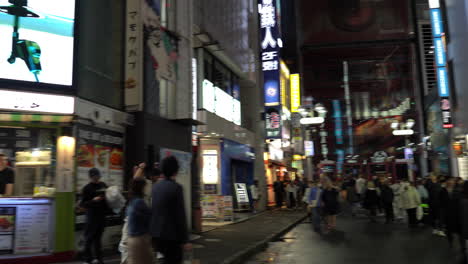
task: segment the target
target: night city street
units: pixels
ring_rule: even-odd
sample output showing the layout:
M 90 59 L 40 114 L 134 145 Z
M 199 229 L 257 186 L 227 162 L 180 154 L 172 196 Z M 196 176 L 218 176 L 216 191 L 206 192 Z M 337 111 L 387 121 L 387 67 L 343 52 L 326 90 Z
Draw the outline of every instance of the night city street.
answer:
M 468 0 L 0 0 L 0 264 L 409 264 L 468 264 L 468 71 Z
M 262 264 L 266 263 L 291 264 L 314 264 L 325 263 L 329 264 L 352 263 L 371 264 L 375 263 L 388 264 L 399 263 L 403 264 L 420 263 L 428 264 L 453 263 L 462 263 L 457 261 L 457 251 L 449 248 L 444 238 L 433 236 L 429 229 L 408 230 L 405 224 L 399 223 L 390 225 L 370 223 L 367 219 L 354 220 L 348 217 L 338 219 L 339 226 L 336 232 L 323 235 L 316 234 L 312 229 L 309 221 L 303 223 L 285 235 L 281 240 L 270 243 L 267 250 L 251 258 L 246 264 Z

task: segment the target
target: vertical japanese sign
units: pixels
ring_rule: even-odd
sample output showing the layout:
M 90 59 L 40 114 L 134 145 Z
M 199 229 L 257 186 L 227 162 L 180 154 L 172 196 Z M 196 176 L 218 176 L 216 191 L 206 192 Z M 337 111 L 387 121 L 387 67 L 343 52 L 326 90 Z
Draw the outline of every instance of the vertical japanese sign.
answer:
M 436 63 L 437 68 L 438 90 L 439 96 L 441 100 L 441 107 L 443 124 L 443 128 L 453 128 L 454 126 L 452 119 L 451 109 L 450 92 L 450 86 L 448 78 L 447 58 L 446 51 L 445 33 L 442 18 L 439 0 L 429 0 L 432 29 Z
M 298 74 L 292 74 L 291 76 L 290 74 L 291 92 L 291 112 L 298 112 L 301 104 L 301 94 L 300 79 L 300 75 Z
M 142 41 L 143 33 L 143 26 L 141 16 L 141 0 L 127 0 L 126 17 L 126 57 L 125 61 L 126 65 L 125 78 L 125 106 L 128 111 L 142 111 L 143 75 L 142 69 L 143 63 L 143 45 Z
M 281 41 L 279 37 L 279 28 L 277 18 L 276 5 L 276 1 L 270 0 L 259 0 L 259 10 L 261 39 L 261 60 L 264 79 L 264 94 L 267 117 L 267 133 L 266 138 L 281 138 L 281 128 L 274 133 L 269 132 L 268 112 L 272 112 L 271 106 L 280 106 L 280 55 Z M 281 127 L 281 117 L 280 115 L 279 124 L 279 128 Z

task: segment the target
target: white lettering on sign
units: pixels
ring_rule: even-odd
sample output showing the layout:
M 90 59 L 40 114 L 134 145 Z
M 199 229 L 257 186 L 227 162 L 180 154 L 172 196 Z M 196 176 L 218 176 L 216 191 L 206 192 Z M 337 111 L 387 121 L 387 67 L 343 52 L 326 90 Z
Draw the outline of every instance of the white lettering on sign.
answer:
M 278 61 L 265 61 L 263 62 L 262 63 L 262 67 L 263 71 L 267 71 L 278 70 Z
M 19 111 L 42 112 L 47 113 L 74 114 L 75 97 L 67 96 L 45 94 L 25 92 L 20 92 L 4 90 L 0 90 L 0 109 L 4 109 L 8 110 Z
M 273 0 L 263 0 L 261 5 L 259 5 L 259 9 L 260 19 L 261 28 L 265 28 L 265 37 L 263 41 L 262 42 L 262 48 L 265 49 L 269 46 L 273 48 L 276 48 L 277 44 L 277 42 L 273 36 L 272 33 L 271 29 L 276 26 L 276 11 L 274 6 L 273 5 Z
M 124 142 L 122 137 L 117 137 L 109 135 L 102 134 L 98 132 L 93 132 L 82 129 L 80 129 L 79 132 L 79 138 L 81 138 L 87 140 L 91 140 L 109 144 L 120 145 Z

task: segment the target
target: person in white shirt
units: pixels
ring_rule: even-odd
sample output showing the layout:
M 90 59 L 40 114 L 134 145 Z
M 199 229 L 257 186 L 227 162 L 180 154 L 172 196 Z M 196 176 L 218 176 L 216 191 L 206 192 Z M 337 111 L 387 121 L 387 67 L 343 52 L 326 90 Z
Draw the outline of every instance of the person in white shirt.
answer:
M 367 181 L 364 175 L 360 175 L 359 179 L 356 180 L 356 192 L 360 197 L 362 199 L 366 189 Z
M 258 189 L 258 180 L 255 180 L 253 185 L 250 186 L 251 198 L 252 196 L 253 204 L 253 212 L 256 213 L 257 213 L 259 201 L 261 196 Z

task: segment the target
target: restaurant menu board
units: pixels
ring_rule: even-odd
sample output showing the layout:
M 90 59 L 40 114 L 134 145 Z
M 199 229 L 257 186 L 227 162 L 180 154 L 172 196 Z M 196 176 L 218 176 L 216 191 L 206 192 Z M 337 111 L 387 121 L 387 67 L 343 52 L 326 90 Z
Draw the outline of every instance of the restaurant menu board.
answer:
M 208 195 L 204 195 L 201 202 L 202 208 L 202 218 L 212 220 L 229 222 L 234 220 L 233 207 L 233 196 Z
M 237 200 L 238 204 L 249 204 L 249 198 L 247 189 L 247 185 L 244 183 L 235 183 L 235 187 Z
M 77 191 L 81 191 L 84 186 L 89 182 L 89 178 L 88 173 L 91 168 L 98 168 L 102 176 L 101 180 L 109 186 L 119 186 L 122 190 L 124 178 L 123 163 L 123 134 L 118 132 L 98 128 L 84 125 L 80 125 L 78 129 L 77 160 L 78 167 L 77 186 Z
M 218 202 L 218 196 L 216 195 L 203 195 L 201 200 L 202 212 L 202 218 L 207 219 L 217 219 L 219 214 L 218 209 L 219 211 Z
M 458 161 L 459 177 L 463 178 L 464 180 L 468 180 L 468 157 L 460 157 L 459 156 Z
M 47 204 L 41 205 L 38 204 L 34 205 L 20 205 L 16 206 L 16 226 L 14 238 L 14 254 L 24 254 L 43 253 L 47 253 L 51 251 L 50 244 L 50 239 L 53 234 L 49 230 L 51 214 L 51 205 Z
M 221 196 L 220 199 L 222 210 L 222 215 L 219 216 L 222 217 L 223 221 L 228 222 L 230 222 L 234 220 L 233 207 L 233 197 L 231 196 Z
M 54 145 L 54 142 L 52 142 L 52 138 L 53 130 L 49 129 L 35 128 L 10 128 L 2 127 L 0 130 L 0 153 L 5 154 L 14 162 L 15 154 L 18 151 L 22 151 L 27 150 L 33 148 L 39 148 L 50 147 Z
M 13 254 L 13 243 L 15 227 L 16 207 L 0 207 L 0 255 L 7 254 Z

